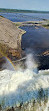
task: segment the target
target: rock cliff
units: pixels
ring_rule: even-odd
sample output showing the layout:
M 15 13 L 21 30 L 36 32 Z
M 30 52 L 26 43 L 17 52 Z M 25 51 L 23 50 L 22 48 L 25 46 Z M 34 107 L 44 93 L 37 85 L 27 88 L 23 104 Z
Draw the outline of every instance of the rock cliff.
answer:
M 11 21 L 5 18 L 0 16 L 0 58 L 3 56 L 9 57 L 9 58 L 14 60 L 16 58 L 21 58 L 21 39 L 22 33 L 23 35 L 25 31 L 21 30 L 20 28 L 16 27 L 16 24 L 15 24 Z

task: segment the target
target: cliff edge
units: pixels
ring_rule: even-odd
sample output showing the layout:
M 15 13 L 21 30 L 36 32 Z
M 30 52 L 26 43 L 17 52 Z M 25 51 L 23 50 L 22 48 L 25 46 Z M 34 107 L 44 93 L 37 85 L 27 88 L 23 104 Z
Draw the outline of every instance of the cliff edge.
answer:
M 23 35 L 25 31 L 21 30 L 20 28 L 16 27 L 16 24 L 15 24 L 11 21 L 5 18 L 0 16 L 0 58 L 3 56 L 9 57 L 9 58 L 14 60 L 16 58 L 21 58 L 21 39 L 22 33 Z

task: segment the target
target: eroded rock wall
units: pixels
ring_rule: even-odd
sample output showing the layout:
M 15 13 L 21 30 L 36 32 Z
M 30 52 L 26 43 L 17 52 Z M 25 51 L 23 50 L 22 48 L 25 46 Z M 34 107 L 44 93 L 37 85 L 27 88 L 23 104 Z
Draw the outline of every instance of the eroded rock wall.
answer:
M 10 59 L 21 58 L 21 37 L 24 32 L 24 31 L 17 27 L 16 26 L 13 22 L 5 18 L 0 16 L 0 57 L 5 56 L 9 57 Z

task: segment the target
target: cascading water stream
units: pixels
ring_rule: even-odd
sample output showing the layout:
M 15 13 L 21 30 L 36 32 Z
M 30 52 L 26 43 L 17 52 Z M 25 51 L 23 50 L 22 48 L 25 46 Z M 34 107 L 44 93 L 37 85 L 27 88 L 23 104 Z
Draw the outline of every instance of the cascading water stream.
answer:
M 2 71 L 0 71 L 0 90 L 1 88 L 0 93 L 0 103 L 3 109 L 3 110 L 7 108 L 8 107 L 12 107 L 12 106 L 14 107 L 19 106 L 22 102 L 23 108 L 24 110 L 25 108 L 24 104 L 28 102 L 27 108 L 28 106 L 28 111 L 29 111 L 30 108 L 30 111 L 32 107 L 32 111 L 48 111 L 48 107 L 49 105 L 46 104 L 49 104 L 48 100 L 49 102 L 49 69 L 47 70 L 43 70 L 37 71 L 38 69 L 37 70 L 37 65 L 32 55 L 30 54 L 28 54 L 26 60 L 26 69 L 22 69 L 21 67 L 17 70 L 13 70 L 12 72 L 12 69 L 14 69 L 13 66 L 10 61 L 6 59 L 7 62 L 5 63 L 3 67 L 6 66 L 6 69 Z M 8 66 L 7 64 L 8 62 Z M 33 104 L 33 108 L 32 106 Z

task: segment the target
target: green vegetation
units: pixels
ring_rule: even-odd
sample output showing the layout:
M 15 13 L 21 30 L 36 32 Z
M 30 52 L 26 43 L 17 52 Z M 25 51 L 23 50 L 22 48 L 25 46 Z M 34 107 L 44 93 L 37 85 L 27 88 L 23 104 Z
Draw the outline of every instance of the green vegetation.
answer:
M 49 28 L 49 24 L 44 24 L 43 27 L 47 28 L 48 30 Z
M 5 12 L 10 13 L 14 12 L 12 13 L 18 13 L 16 12 L 21 13 L 49 13 L 49 11 L 42 11 L 30 10 L 24 10 L 12 9 L 8 9 L 0 8 L 0 12 L 6 13 Z
M 6 17 L 3 17 L 1 14 L 0 17 L 4 18 Z
M 22 23 L 21 22 L 17 22 L 13 24 L 17 25 L 15 26 L 18 27 L 22 25 Z

